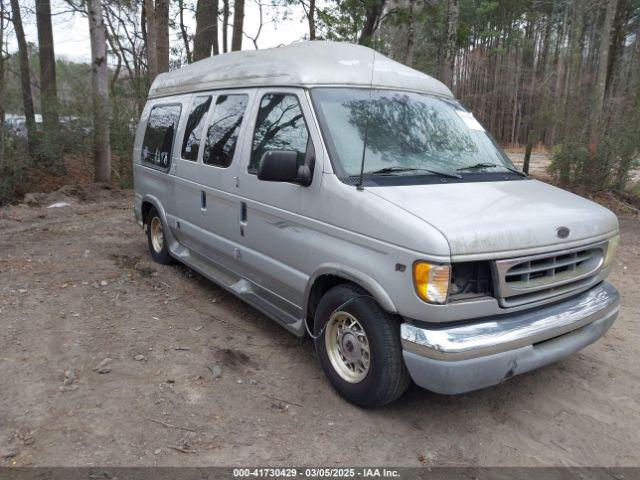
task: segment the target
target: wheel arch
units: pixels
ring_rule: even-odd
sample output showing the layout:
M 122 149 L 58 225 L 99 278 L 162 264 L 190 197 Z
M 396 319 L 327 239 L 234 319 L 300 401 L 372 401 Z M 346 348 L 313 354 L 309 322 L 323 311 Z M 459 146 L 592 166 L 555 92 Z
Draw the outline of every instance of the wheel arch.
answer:
M 146 195 L 142 198 L 141 207 L 141 213 L 143 225 L 146 233 L 147 226 L 146 223 L 148 214 L 152 207 L 156 209 L 165 227 L 164 235 L 168 244 L 169 252 L 174 257 L 179 246 L 177 239 L 174 235 L 166 214 L 165 210 L 162 206 L 162 203 L 154 196 L 150 195 Z
M 305 289 L 303 311 L 305 315 L 305 322 L 309 331 L 313 331 L 313 321 L 316 308 L 323 294 L 335 286 L 345 283 L 351 283 L 357 285 L 371 294 L 383 309 L 390 313 L 396 313 L 397 309 L 391 298 L 385 290 L 378 282 L 368 275 L 351 268 L 340 265 L 328 264 L 318 268 L 309 279 Z
M 146 220 L 149 213 L 152 207 L 156 209 L 164 223 L 167 224 L 166 213 L 159 200 L 155 197 L 151 195 L 145 195 L 142 200 L 141 205 L 141 215 L 143 224 L 146 224 Z

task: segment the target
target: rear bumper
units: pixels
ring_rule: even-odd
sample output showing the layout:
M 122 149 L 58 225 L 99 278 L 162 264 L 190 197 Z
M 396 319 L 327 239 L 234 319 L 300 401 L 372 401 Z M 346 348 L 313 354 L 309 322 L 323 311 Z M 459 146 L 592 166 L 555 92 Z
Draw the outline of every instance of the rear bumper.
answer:
M 604 282 L 590 290 L 563 302 L 529 311 L 492 318 L 484 319 L 479 322 L 449 327 L 437 326 L 427 328 L 407 323 L 400 325 L 404 360 L 415 383 L 429 390 L 444 394 L 458 394 L 497 384 L 515 375 L 529 371 L 564 358 L 594 342 L 604 334 L 613 323 L 619 313 L 619 294 L 612 285 Z

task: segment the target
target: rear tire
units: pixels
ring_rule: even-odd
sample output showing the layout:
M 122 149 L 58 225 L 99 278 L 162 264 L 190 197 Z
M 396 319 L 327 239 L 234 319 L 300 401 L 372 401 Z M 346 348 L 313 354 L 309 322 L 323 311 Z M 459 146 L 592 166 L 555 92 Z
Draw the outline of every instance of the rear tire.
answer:
M 148 247 L 153 260 L 158 263 L 167 265 L 175 263 L 173 259 L 170 255 L 165 235 L 166 228 L 160 216 L 155 208 L 152 206 L 146 218 L 144 227 L 147 235 Z
M 363 290 L 353 284 L 341 284 L 329 290 L 319 302 L 314 319 L 314 335 L 322 334 L 314 340 L 316 350 L 322 368 L 332 385 L 340 395 L 353 404 L 368 408 L 378 407 L 394 401 L 404 393 L 410 384 L 410 377 L 403 361 L 398 324 L 391 316 L 382 309 L 374 299 Z

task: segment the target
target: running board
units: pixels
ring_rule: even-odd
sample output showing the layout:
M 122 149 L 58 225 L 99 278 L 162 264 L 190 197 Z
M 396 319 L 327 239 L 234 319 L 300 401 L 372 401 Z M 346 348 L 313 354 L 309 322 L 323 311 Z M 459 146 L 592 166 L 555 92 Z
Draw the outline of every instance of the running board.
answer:
M 305 332 L 304 321 L 275 304 L 276 298 L 270 301 L 264 297 L 276 297 L 274 295 L 257 286 L 246 279 L 237 275 L 223 267 L 216 264 L 180 244 L 171 250 L 172 256 L 208 279 L 219 285 L 237 296 L 293 333 L 298 336 L 303 336 Z
M 241 278 L 223 267 L 214 264 L 202 256 L 194 252 L 188 248 L 178 244 L 177 248 L 172 253 L 173 257 L 185 264 L 210 280 L 227 289 L 229 289 L 241 279 Z

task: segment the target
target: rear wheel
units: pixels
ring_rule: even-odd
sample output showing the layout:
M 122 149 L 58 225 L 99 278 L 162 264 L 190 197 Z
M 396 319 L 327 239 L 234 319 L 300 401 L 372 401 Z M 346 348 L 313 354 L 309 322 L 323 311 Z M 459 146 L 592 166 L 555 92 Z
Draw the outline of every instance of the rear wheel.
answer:
M 377 302 L 363 290 L 353 284 L 342 284 L 331 289 L 323 296 L 318 305 L 314 321 L 315 335 L 321 333 L 315 340 L 315 346 L 322 367 L 333 387 L 346 399 L 352 403 L 365 407 L 378 407 L 394 401 L 402 395 L 410 383 L 410 378 L 403 361 L 397 322 L 379 306 Z
M 149 250 L 154 261 L 163 264 L 175 263 L 169 253 L 165 235 L 165 227 L 156 209 L 152 207 L 149 212 L 145 224 L 145 228 L 147 235 Z

